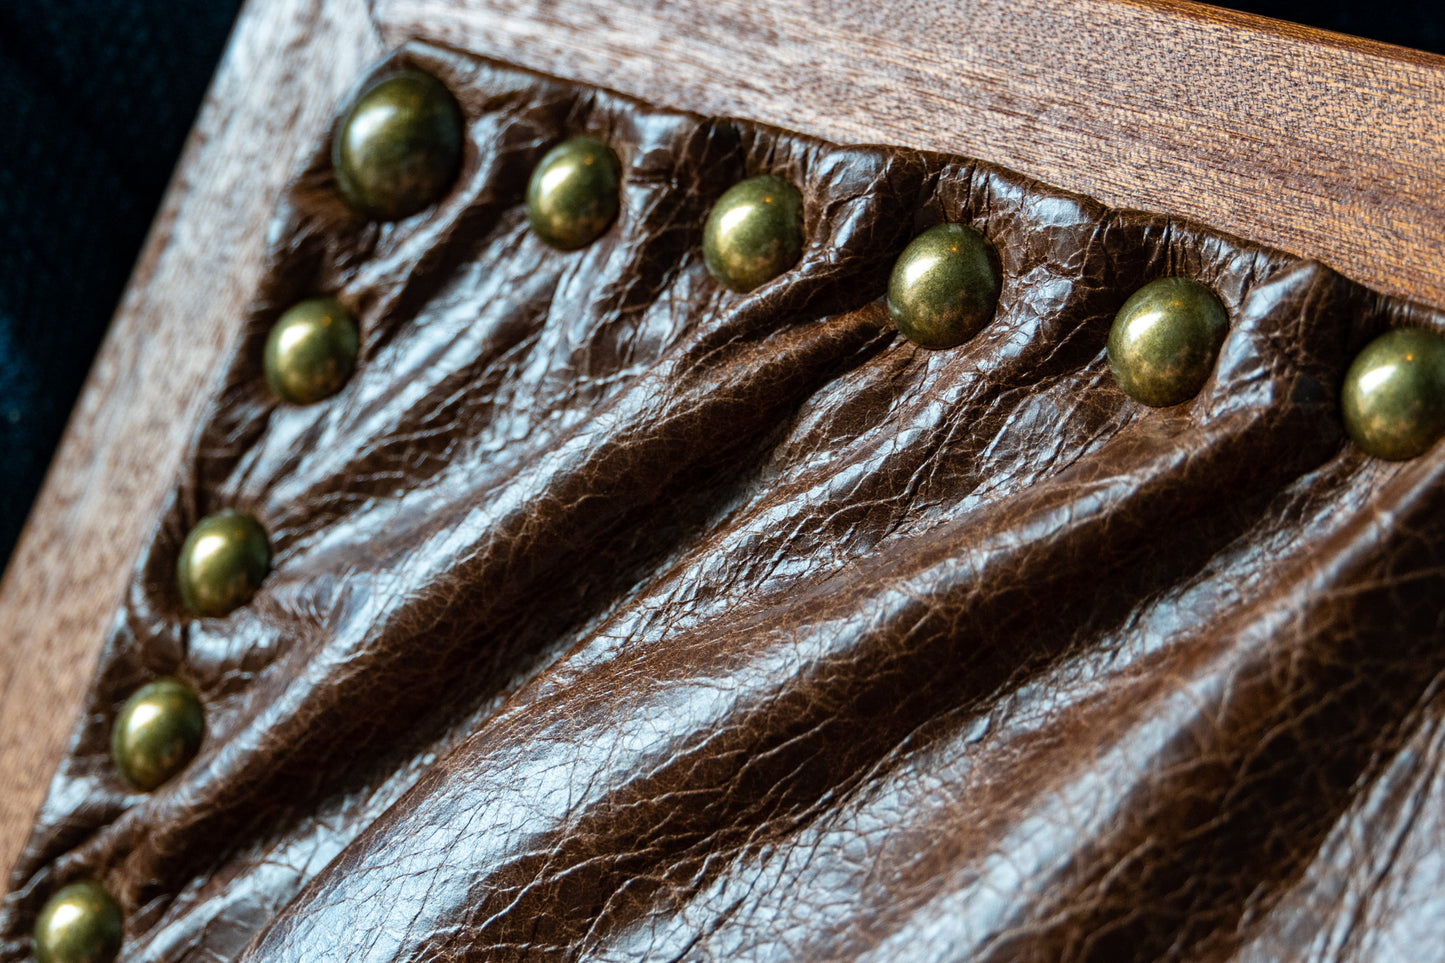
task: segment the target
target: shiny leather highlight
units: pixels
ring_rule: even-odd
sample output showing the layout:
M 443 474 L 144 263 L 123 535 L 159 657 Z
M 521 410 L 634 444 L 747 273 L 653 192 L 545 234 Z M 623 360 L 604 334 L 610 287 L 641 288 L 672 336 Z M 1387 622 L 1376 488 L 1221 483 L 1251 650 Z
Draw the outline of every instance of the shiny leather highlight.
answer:
M 148 963 L 475 960 L 1382 960 L 1445 944 L 1445 897 L 1437 869 L 1445 824 L 1445 653 L 1439 630 L 1445 586 L 1445 453 L 1385 463 L 1349 443 L 1338 410 L 1345 369 L 1372 337 L 1402 324 L 1445 331 L 1435 311 L 1380 298 L 1325 267 L 1161 215 L 1119 211 L 979 161 L 896 148 L 833 145 L 753 123 L 673 112 L 463 55 L 415 45 L 380 70 L 425 69 L 455 93 L 475 152 L 444 204 L 390 227 L 364 223 L 338 205 L 321 144 L 276 213 L 272 260 L 242 336 L 128 594 L 0 919 L 0 961 L 23 960 L 39 905 L 81 873 L 104 878 L 127 913 L 127 959 Z M 1188 402 L 1158 410 L 1134 403 L 1110 377 L 1105 342 L 1124 297 L 1170 270 L 1207 283 L 1231 317 L 1212 375 Z M 921 228 L 949 220 L 974 224 L 996 244 L 1004 285 L 994 318 L 957 349 L 926 351 L 897 335 L 884 302 L 891 267 Z M 742 297 L 720 289 L 703 260 L 703 223 L 724 190 L 761 169 L 800 187 L 803 246 L 787 274 Z M 364 308 L 362 357 L 341 404 L 284 406 L 266 388 L 259 361 L 274 311 L 318 290 Z M 547 146 L 580 134 L 606 140 L 626 162 L 624 218 L 585 249 L 562 255 L 529 237 L 526 182 Z M 122 791 L 109 767 L 107 719 L 140 683 L 181 670 L 207 705 L 207 741 L 186 771 L 148 797 Z M 264 592 L 225 621 L 180 618 L 172 580 L 177 549 L 196 519 L 227 506 L 266 519 L 276 558 Z

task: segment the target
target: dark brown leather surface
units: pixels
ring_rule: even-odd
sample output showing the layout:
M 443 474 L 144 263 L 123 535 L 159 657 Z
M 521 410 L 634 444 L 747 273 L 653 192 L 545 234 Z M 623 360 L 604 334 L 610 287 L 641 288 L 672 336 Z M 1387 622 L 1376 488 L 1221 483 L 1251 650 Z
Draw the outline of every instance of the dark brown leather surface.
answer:
M 1445 941 L 1444 450 L 1398 465 L 1368 459 L 1343 438 L 1337 389 L 1353 351 L 1390 324 L 1443 325 L 1436 315 L 1377 297 L 1322 267 L 1160 217 L 1114 211 L 983 164 L 897 149 L 835 147 L 752 124 L 673 113 L 420 46 L 400 53 L 456 90 L 471 127 L 463 180 L 439 207 L 395 226 L 368 225 L 340 206 L 321 144 L 277 213 L 273 263 L 214 406 L 114 627 L 89 704 L 5 902 L 2 960 L 25 959 L 35 911 L 63 881 L 96 875 L 127 911 L 126 961 L 671 960 L 1412 960 L 1437 958 Z M 1130 402 L 1111 381 L 1103 348 L 1114 311 L 1144 281 L 1177 272 L 1211 284 L 1231 311 L 1231 329 L 1213 379 L 1192 403 L 1154 411 Z M 945 219 L 974 222 L 998 245 L 1006 277 L 998 316 L 963 348 L 928 353 L 894 334 L 881 299 L 891 262 L 919 230 Z M 736 179 L 765 171 L 790 177 L 805 195 L 808 243 L 798 268 L 747 296 L 722 291 L 702 266 L 699 229 L 712 202 Z M 621 221 L 589 249 L 559 254 L 530 236 L 520 202 L 530 168 L 551 143 L 582 131 L 613 143 L 627 172 Z M 267 326 L 295 299 L 333 291 L 360 316 L 364 340 L 360 370 L 338 397 L 310 408 L 277 406 L 259 375 Z M 253 604 L 223 620 L 186 621 L 173 588 L 175 551 L 196 518 L 227 506 L 254 512 L 273 534 L 275 569 Z M 198 760 L 154 795 L 129 793 L 107 759 L 109 721 L 136 685 L 174 672 L 203 694 L 210 729 Z

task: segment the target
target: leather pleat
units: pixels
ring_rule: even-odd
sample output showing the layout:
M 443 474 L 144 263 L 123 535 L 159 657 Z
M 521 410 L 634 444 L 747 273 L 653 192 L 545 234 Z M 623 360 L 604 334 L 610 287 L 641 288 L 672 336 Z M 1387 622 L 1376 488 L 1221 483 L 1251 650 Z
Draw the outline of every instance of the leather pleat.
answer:
M 890 147 L 839 147 L 753 123 L 682 114 L 436 48 L 413 44 L 388 62 L 432 71 L 458 96 L 469 133 L 461 180 L 439 206 L 397 224 L 370 224 L 341 204 L 322 142 L 277 206 L 270 266 L 178 483 L 120 609 L 83 714 L 4 902 L 0 960 L 26 959 L 35 912 L 60 883 L 91 875 L 115 893 L 127 916 L 126 961 L 788 960 L 1387 960 L 1445 937 L 1442 604 L 1445 594 L 1445 452 L 1398 464 L 1369 459 L 1346 440 L 1337 408 L 1341 378 L 1355 351 L 1390 325 L 1445 326 L 1433 311 L 1379 297 L 1319 265 L 1166 217 L 1114 210 L 980 162 Z M 1213 377 L 1194 401 L 1164 410 L 1132 403 L 1110 378 L 1104 346 L 1115 311 L 1144 282 L 1172 273 L 1204 280 L 1227 306 L 1231 326 Z M 882 300 L 892 262 L 919 231 L 945 220 L 975 224 L 998 248 L 1005 282 L 997 316 L 961 348 L 927 352 L 894 332 Z M 801 188 L 807 244 L 797 267 L 745 296 L 723 290 L 704 269 L 700 229 L 713 202 L 737 180 L 766 172 Z M 521 203 L 528 175 L 547 147 L 582 132 L 612 144 L 625 170 L 620 219 L 589 248 L 561 254 L 531 235 Z M 277 403 L 260 374 L 268 327 L 299 298 L 336 295 L 360 319 L 361 362 L 341 394 L 311 407 Z M 190 768 L 149 796 L 131 792 L 108 761 L 110 722 L 137 685 L 173 673 L 194 686 L 207 709 L 207 739 Z M 274 570 L 252 603 L 222 620 L 185 618 L 174 587 L 176 553 L 190 525 L 223 507 L 252 512 L 271 534 Z

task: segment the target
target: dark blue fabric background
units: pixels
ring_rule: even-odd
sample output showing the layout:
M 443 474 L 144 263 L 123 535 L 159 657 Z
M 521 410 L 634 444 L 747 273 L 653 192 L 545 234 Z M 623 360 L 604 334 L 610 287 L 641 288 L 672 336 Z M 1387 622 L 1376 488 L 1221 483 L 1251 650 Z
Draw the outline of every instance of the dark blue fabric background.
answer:
M 0 0 L 0 566 L 7 559 L 126 279 L 221 52 L 240 2 L 229 0 Z
M 7 559 L 130 269 L 218 58 L 239 4 L 236 0 L 5 0 L 0 3 L 0 567 Z M 1445 14 L 1440 3 L 1388 0 L 1373 3 L 1283 0 L 1257 0 L 1228 6 L 1437 52 L 1445 52 Z

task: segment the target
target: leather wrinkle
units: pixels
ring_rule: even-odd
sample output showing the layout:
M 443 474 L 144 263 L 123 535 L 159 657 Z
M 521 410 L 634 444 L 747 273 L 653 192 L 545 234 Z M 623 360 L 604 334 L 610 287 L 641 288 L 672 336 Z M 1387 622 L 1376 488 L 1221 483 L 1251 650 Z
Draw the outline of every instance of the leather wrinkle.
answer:
M 978 161 L 888 147 L 831 145 L 747 121 L 698 117 L 418 43 L 377 69 L 415 65 L 455 92 L 469 126 L 458 185 L 433 209 L 394 225 L 363 222 L 338 200 L 323 139 L 281 200 L 270 236 L 271 266 L 107 642 L 92 690 L 0 915 L 0 960 L 26 959 L 34 914 L 60 883 L 94 875 L 127 912 L 127 961 L 586 959 L 1370 960 L 1440 937 L 1441 735 L 1442 486 L 1439 451 L 1400 465 L 1369 460 L 1344 441 L 1338 387 L 1352 354 L 1388 325 L 1445 326 L 1433 310 L 1380 297 L 1321 266 L 1165 216 L 1114 210 Z M 1192 402 L 1145 410 L 1114 386 L 1103 351 L 1113 314 L 1135 288 L 1166 273 L 1205 280 L 1232 321 L 1212 379 Z M 930 353 L 892 330 L 882 298 L 893 260 L 919 231 L 947 219 L 974 223 L 997 245 L 1005 279 L 997 315 L 963 347 Z M 722 290 L 702 266 L 700 230 L 712 203 L 732 182 L 766 171 L 801 187 L 806 243 L 794 269 L 744 296 Z M 625 168 L 620 217 L 592 246 L 562 255 L 530 234 L 520 203 L 531 168 L 553 143 L 582 132 L 613 145 Z M 268 327 L 291 303 L 333 293 L 358 316 L 363 344 L 353 380 L 327 403 L 281 406 L 258 377 Z M 252 603 L 225 619 L 185 621 L 174 588 L 174 556 L 191 524 L 224 506 L 255 513 L 272 537 L 274 569 Z M 110 767 L 109 726 L 130 691 L 176 673 L 202 694 L 209 731 L 191 767 L 151 795 L 132 794 Z

